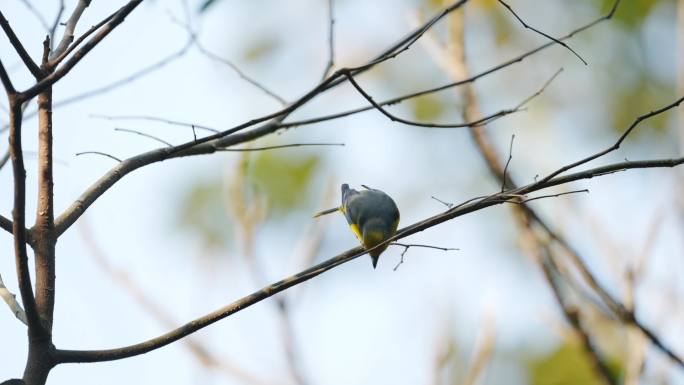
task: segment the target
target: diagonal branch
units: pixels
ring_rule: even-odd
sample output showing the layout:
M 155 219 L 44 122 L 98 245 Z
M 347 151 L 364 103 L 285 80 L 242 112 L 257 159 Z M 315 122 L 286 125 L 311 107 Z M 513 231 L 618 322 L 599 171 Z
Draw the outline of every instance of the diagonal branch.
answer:
M 8 21 L 0 10 L 0 26 L 4 31 L 8 38 L 10 42 L 25 65 L 34 77 L 39 78 L 43 77 L 43 72 L 37 64 L 33 60 L 28 53 L 23 45 L 10 26 Z
M 0 227 L 11 234 L 13 233 L 13 225 L 12 221 L 5 217 L 1 215 L 0 216 Z
M 402 123 L 408 125 L 420 127 L 439 128 L 459 128 L 476 126 L 485 124 L 503 116 L 513 113 L 519 110 L 503 110 L 490 116 L 475 120 L 470 122 L 450 124 L 428 123 L 407 120 L 391 114 L 377 103 L 373 99 L 369 94 L 360 87 L 351 74 L 345 72 L 345 75 L 356 90 L 377 110 L 392 121 Z
M 0 81 L 5 89 L 7 94 L 10 95 L 15 94 L 15 89 L 9 76 L 4 66 L 0 60 Z
M 16 97 L 10 97 L 10 132 L 9 136 L 10 148 L 10 153 L 13 169 L 14 200 L 13 215 L 13 231 L 16 270 L 20 292 L 28 323 L 29 335 L 36 336 L 44 334 L 38 314 L 30 276 L 26 244 L 25 207 L 26 194 L 25 185 L 26 175 L 23 160 L 21 136 L 22 113 L 21 104 L 17 102 Z
M 60 55 L 67 50 L 69 46 L 74 40 L 75 29 L 78 22 L 84 11 L 90 4 L 91 0 L 79 0 L 74 10 L 68 20 L 67 19 L 65 30 L 62 38 L 59 44 L 55 50 L 50 54 L 51 58 Z
M 551 40 L 557 44 L 564 47 L 574 54 L 583 64 L 587 65 L 588 63 L 574 50 L 570 46 L 563 42 L 531 26 L 524 21 L 509 5 L 502 0 L 497 1 L 504 6 L 524 27 L 533 31 Z
M 26 325 L 28 325 L 26 314 L 19 303 L 17 302 L 15 294 L 11 293 L 5 286 L 1 276 L 0 277 L 0 296 L 8 306 L 15 316 L 19 320 Z
M 116 12 L 110 15 L 98 23 L 94 25 L 71 44 L 65 49 L 58 54 L 56 50 L 52 53 L 49 61 L 49 66 L 54 68 L 56 66 L 66 57 L 74 50 L 94 32 L 112 19 L 116 14 Z M 73 39 L 73 34 L 71 38 Z
M 21 102 L 29 100 L 45 90 L 70 72 L 72 68 L 95 47 L 127 17 L 143 0 L 130 0 L 127 4 L 120 8 L 116 13 L 114 17 L 108 22 L 87 42 L 78 50 L 62 65 L 52 73 L 38 82 L 36 84 L 20 94 Z
M 414 43 L 433 25 L 447 15 L 464 5 L 468 0 L 463 0 L 455 2 L 377 57 L 365 64 L 357 67 L 345 68 L 337 71 L 295 101 L 279 111 L 247 121 L 232 128 L 215 134 L 172 147 L 150 151 L 123 161 L 102 177 L 82 194 L 80 198 L 58 217 L 55 223 L 57 234 L 61 234 L 74 223 L 79 216 L 100 196 L 125 175 L 141 167 L 157 162 L 173 158 L 194 155 L 215 153 L 219 148 L 224 148 L 263 136 L 274 132 L 281 128 L 280 123 L 290 114 L 318 95 L 328 90 L 344 81 L 344 74 L 348 73 L 356 75 L 396 56 L 407 49 Z M 53 76 L 57 74 L 74 60 L 78 58 L 80 52 L 89 47 L 90 41 L 58 70 L 21 95 L 26 97 L 31 95 L 32 90 L 38 90 L 50 81 L 54 82 Z M 119 23 L 124 19 L 119 17 L 121 10 L 98 34 L 94 39 L 101 35 L 111 23 Z M 267 121 L 269 122 L 247 132 L 235 134 L 245 129 Z M 129 13 L 140 1 L 132 1 L 127 5 Z
M 613 145 L 605 149 L 583 159 L 560 168 L 545 177 L 542 181 L 549 180 L 566 171 L 596 159 L 618 149 L 622 143 L 631 132 L 642 122 L 652 117 L 679 106 L 684 100 L 684 95 L 672 103 L 650 112 L 642 115 L 635 119 L 633 122 L 618 139 Z
M 98 362 L 116 360 L 139 355 L 158 349 L 182 338 L 287 289 L 317 276 L 342 264 L 359 257 L 372 249 L 366 250 L 359 246 L 348 250 L 330 259 L 303 271 L 274 283 L 204 316 L 189 322 L 167 333 L 140 343 L 119 348 L 103 350 L 67 350 L 59 349 L 55 351 L 56 363 Z M 401 229 L 397 234 L 376 247 L 382 247 L 388 243 L 428 229 L 442 223 L 469 213 L 504 203 L 503 200 L 516 196 L 544 189 L 556 185 L 583 179 L 591 178 L 596 175 L 605 175 L 609 170 L 617 171 L 629 168 L 662 167 L 673 167 L 684 163 L 684 158 L 676 158 L 617 163 L 568 175 L 542 183 L 536 182 L 523 187 L 502 193 L 498 192 L 473 202 L 459 206 Z

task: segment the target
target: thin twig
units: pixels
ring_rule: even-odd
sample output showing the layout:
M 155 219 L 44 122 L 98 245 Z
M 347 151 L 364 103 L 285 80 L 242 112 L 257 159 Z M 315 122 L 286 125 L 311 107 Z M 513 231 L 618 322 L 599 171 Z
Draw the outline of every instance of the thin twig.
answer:
M 618 149 L 621 144 L 632 131 L 642 122 L 662 113 L 679 106 L 684 100 L 684 95 L 674 102 L 662 107 L 658 109 L 642 115 L 635 119 L 632 123 L 623 133 L 613 145 L 605 149 L 583 159 L 560 168 L 541 179 L 541 183 L 549 180 L 564 172 L 603 156 Z
M 413 126 L 435 128 L 460 128 L 484 125 L 506 115 L 520 111 L 518 110 L 503 110 L 489 116 L 470 122 L 451 124 L 427 123 L 407 120 L 396 116 L 390 113 L 376 102 L 373 99 L 366 91 L 361 88 L 350 73 L 345 71 L 344 74 L 356 90 L 376 109 L 391 120 L 397 122 Z
M 442 204 L 448 208 L 446 209 L 450 209 L 453 207 L 453 203 L 450 203 L 442 200 L 434 196 L 431 196 L 430 198 L 437 201 L 438 202 Z
M 322 75 L 321 80 L 322 81 L 326 78 L 334 66 L 335 53 L 334 46 L 334 25 L 335 21 L 334 16 L 334 0 L 328 0 L 327 5 L 328 3 L 328 60 L 325 67 Z
M 260 90 L 272 98 L 278 101 L 282 105 L 286 105 L 287 101 L 283 98 L 256 80 L 246 74 L 236 65 L 232 62 L 226 59 L 221 57 L 205 48 L 197 39 L 194 42 L 200 53 L 213 60 L 223 64 L 229 67 L 242 79 Z
M 108 255 L 100 246 L 91 231 L 91 227 L 87 222 L 79 226 L 80 234 L 90 255 L 98 267 L 107 275 L 156 321 L 163 326 L 169 328 L 173 326 L 176 322 L 168 310 L 146 293 L 145 289 L 126 271 L 115 266 Z M 254 376 L 237 365 L 223 357 L 218 357 L 196 339 L 190 338 L 183 341 L 184 345 L 200 363 L 207 367 L 219 369 L 244 383 L 264 385 L 264 381 Z
M 50 28 L 42 14 L 37 10 L 35 9 L 29 0 L 21 0 L 21 1 L 24 5 L 29 11 L 29 12 L 33 14 L 36 19 L 37 19 L 47 32 L 49 32 Z
M 21 102 L 28 101 L 51 86 L 56 82 L 65 76 L 95 47 L 119 25 L 123 22 L 123 20 L 144 0 L 130 0 L 127 4 L 121 7 L 111 19 L 100 28 L 96 34 L 85 43 L 65 62 L 53 72 L 49 75 L 43 78 L 34 85 L 21 93 L 19 100 Z
M 400 255 L 400 260 L 397 264 L 393 269 L 395 272 L 399 267 L 400 265 L 404 263 L 404 257 L 407 251 L 412 247 L 427 248 L 439 250 L 444 251 L 459 251 L 459 248 L 451 248 L 435 246 L 430 245 L 418 244 L 406 244 L 395 242 L 389 243 L 390 246 L 399 246 L 404 248 Z
M 141 116 L 139 115 L 135 116 L 131 115 L 127 116 L 116 116 L 97 114 L 91 114 L 90 117 L 93 118 L 109 120 L 138 120 L 151 121 L 186 127 L 190 127 L 194 129 L 200 129 L 208 131 L 214 133 L 219 133 L 220 130 L 207 126 L 198 124 L 175 121 L 163 118 L 150 116 Z
M 277 149 L 296 147 L 313 146 L 345 146 L 345 143 L 296 143 L 292 144 L 279 145 L 260 147 L 242 148 L 238 149 L 234 148 L 223 148 L 217 149 L 217 151 L 228 152 L 242 152 L 259 151 Z
M 256 80 L 246 74 L 236 65 L 233 62 L 218 55 L 206 48 L 200 41 L 197 33 L 191 26 L 188 13 L 187 18 L 189 19 L 184 22 L 179 21 L 172 15 L 172 21 L 186 30 L 189 36 L 189 40 L 198 50 L 201 54 L 214 61 L 218 62 L 227 66 L 243 80 L 252 85 L 280 103 L 283 106 L 287 104 L 286 100 Z
M 514 16 L 524 27 L 533 31 L 543 36 L 564 47 L 574 54 L 578 59 L 582 61 L 583 64 L 587 65 L 588 63 L 574 50 L 568 45 L 560 40 L 549 35 L 529 25 L 506 3 L 502 0 L 497 1 L 510 11 Z
M 156 141 L 166 145 L 166 146 L 170 147 L 174 146 L 172 144 L 158 137 L 139 131 L 130 129 L 122 128 L 114 128 L 115 131 L 122 132 L 132 133 L 141 136 L 152 139 Z
M 96 95 L 100 95 L 132 82 L 142 77 L 162 68 L 181 57 L 183 57 L 191 45 L 187 44 L 180 49 L 152 64 L 132 73 L 129 75 L 100 87 L 92 89 L 56 102 L 54 103 L 54 107 L 60 107 L 78 102 Z
M 122 160 L 114 156 L 103 152 L 95 151 L 84 151 L 86 152 L 81 152 L 74 154 L 77 156 L 85 155 L 89 154 L 98 155 L 104 156 L 117 161 L 121 163 L 123 161 Z
M 512 153 L 515 134 L 513 134 L 510 141 L 508 158 L 505 164 L 505 166 L 503 170 L 503 176 L 501 186 L 501 192 L 503 192 L 507 186 L 507 173 L 509 165 L 512 159 Z
M 53 23 L 49 30 L 50 41 L 54 44 L 55 39 L 54 39 L 56 31 L 65 8 L 64 0 L 60 0 L 60 5 L 58 11 L 55 16 Z

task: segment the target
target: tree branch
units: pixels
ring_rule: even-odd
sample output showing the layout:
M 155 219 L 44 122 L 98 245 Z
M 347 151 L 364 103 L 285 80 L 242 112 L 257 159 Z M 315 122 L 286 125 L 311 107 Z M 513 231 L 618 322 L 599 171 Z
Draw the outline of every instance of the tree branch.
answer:
M 328 90 L 344 81 L 344 73 L 357 74 L 365 71 L 376 65 L 393 58 L 410 47 L 414 43 L 433 25 L 445 16 L 464 5 L 469 0 L 462 0 L 455 2 L 404 38 L 377 57 L 364 65 L 339 70 L 295 101 L 279 111 L 247 121 L 232 128 L 209 136 L 172 147 L 150 151 L 123 161 L 98 180 L 98 181 L 82 194 L 80 198 L 59 216 L 55 222 L 57 234 L 61 234 L 100 196 L 115 183 L 128 173 L 146 165 L 173 158 L 194 155 L 215 153 L 219 148 L 224 148 L 263 136 L 274 132 L 279 129 L 283 119 L 319 94 Z M 271 121 L 248 132 L 236 134 L 240 131 L 267 121 Z M 57 71 L 46 79 L 51 77 L 65 67 L 77 57 L 78 53 Z M 105 28 L 116 21 L 120 22 L 119 17 L 120 11 Z M 78 51 L 79 53 L 88 47 L 89 43 Z M 41 82 L 30 89 L 40 88 Z M 104 28 L 94 39 L 104 32 Z M 30 95 L 28 90 L 23 95 Z M 127 7 L 135 3 L 131 1 Z
M 334 25 L 335 21 L 334 16 L 334 0 L 328 0 L 327 4 L 328 8 L 328 60 L 324 68 L 323 75 L 322 73 L 321 81 L 325 79 L 333 68 L 335 59 L 334 42 Z
M 672 103 L 658 109 L 642 115 L 635 119 L 632 124 L 628 127 L 613 145 L 605 149 L 578 161 L 562 167 L 545 177 L 542 181 L 549 180 L 566 171 L 591 161 L 618 149 L 627 136 L 642 122 L 652 117 L 679 106 L 684 100 L 684 95 Z
M 21 59 L 24 63 L 26 67 L 31 73 L 34 77 L 39 78 L 43 77 L 43 72 L 37 64 L 33 60 L 28 53 L 25 48 L 12 29 L 8 21 L 0 10 L 0 26 L 4 31 L 8 38 L 11 44 Z
M 52 73 L 38 82 L 36 84 L 20 94 L 21 102 L 29 100 L 45 90 L 71 71 L 76 64 L 96 46 L 128 16 L 143 0 L 130 0 L 127 4 L 119 9 L 114 17 L 107 23 L 87 42 L 78 50 L 62 65 Z
M 50 56 L 50 58 L 60 55 L 67 50 L 68 46 L 72 43 L 74 39 L 75 29 L 78 22 L 85 9 L 90 5 L 91 0 L 79 0 L 74 10 L 71 15 L 67 21 L 64 33 L 62 39 L 57 47 Z
M 3 86 L 5 89 L 8 96 L 16 93 L 15 89 L 7 72 L 4 66 L 0 60 L 0 81 L 2 82 Z
M 13 233 L 13 226 L 12 221 L 5 217 L 1 215 L 0 216 L 0 228 L 4 229 L 5 230 L 11 234 Z
M 19 303 L 16 300 L 16 296 L 8 290 L 4 284 L 1 275 L 0 277 L 0 296 L 3 299 L 15 316 L 19 320 L 26 325 L 28 325 L 26 314 Z
M 350 249 L 330 259 L 294 275 L 267 286 L 251 294 L 213 312 L 189 322 L 178 328 L 152 339 L 136 344 L 120 348 L 101 350 L 56 350 L 55 356 L 57 363 L 98 362 L 116 360 L 143 354 L 158 349 L 195 332 L 218 321 L 291 287 L 315 277 L 344 263 L 349 262 L 373 249 L 365 250 L 361 246 Z M 523 187 L 502 193 L 498 192 L 478 200 L 447 211 L 418 222 L 399 230 L 397 234 L 376 247 L 381 247 L 388 243 L 428 229 L 439 224 L 466 214 L 502 203 L 501 199 L 537 191 L 552 186 L 573 181 L 591 178 L 596 175 L 605 175 L 608 170 L 621 170 L 629 168 L 662 167 L 673 167 L 684 163 L 684 158 L 648 160 L 637 162 L 627 162 L 613 164 L 568 175 L 542 183 L 536 182 Z
M 524 27 L 533 31 L 551 40 L 557 44 L 563 46 L 575 55 L 583 64 L 587 65 L 588 63 L 574 50 L 570 46 L 563 42 L 527 24 L 509 5 L 502 0 L 497 1 L 504 6 Z
M 30 277 L 26 244 L 25 207 L 26 192 L 25 187 L 26 174 L 23 161 L 21 134 L 22 112 L 20 103 L 14 97 L 10 97 L 10 132 L 9 136 L 10 148 L 10 155 L 13 167 L 14 196 L 13 221 L 13 229 L 16 270 L 20 292 L 28 323 L 29 335 L 34 336 L 39 336 L 44 334 L 37 310 Z

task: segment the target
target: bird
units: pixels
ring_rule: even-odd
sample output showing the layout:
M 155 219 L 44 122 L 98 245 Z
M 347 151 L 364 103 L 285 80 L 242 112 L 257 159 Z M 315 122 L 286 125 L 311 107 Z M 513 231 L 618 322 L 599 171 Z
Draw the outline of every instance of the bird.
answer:
M 398 207 L 392 198 L 381 190 L 370 188 L 364 185 L 365 190 L 358 191 L 351 188 L 346 183 L 341 185 L 341 205 L 335 208 L 321 211 L 313 216 L 316 217 L 340 211 L 345 217 L 352 231 L 365 249 L 369 251 L 373 267 L 376 268 L 380 254 L 388 248 L 388 243 L 382 243 L 396 234 L 400 218 Z

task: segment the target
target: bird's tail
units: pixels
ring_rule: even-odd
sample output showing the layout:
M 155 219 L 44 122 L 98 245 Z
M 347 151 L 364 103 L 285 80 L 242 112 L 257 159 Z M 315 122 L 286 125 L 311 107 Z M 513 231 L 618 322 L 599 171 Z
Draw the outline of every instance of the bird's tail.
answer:
M 313 216 L 313 218 L 317 218 L 321 216 L 333 213 L 339 211 L 340 207 L 336 207 L 334 208 L 323 210 L 317 213 Z

